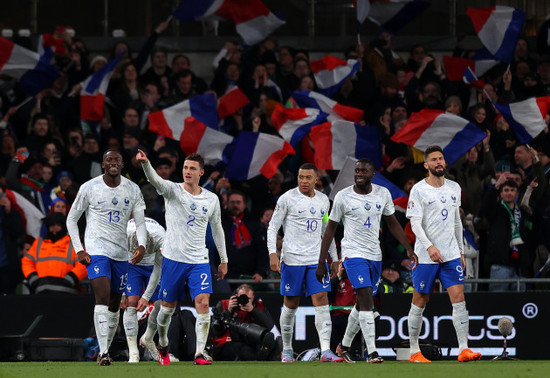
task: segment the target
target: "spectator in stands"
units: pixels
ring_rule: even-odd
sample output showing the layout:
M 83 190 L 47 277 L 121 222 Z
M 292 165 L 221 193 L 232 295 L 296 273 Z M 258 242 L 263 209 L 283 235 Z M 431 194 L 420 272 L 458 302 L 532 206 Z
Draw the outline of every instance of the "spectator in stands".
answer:
M 22 245 L 25 233 L 22 218 L 20 213 L 12 208 L 12 203 L 15 199 L 12 194 L 8 196 L 4 187 L 0 187 L 0 295 L 8 295 L 15 294 L 16 287 L 23 278 L 21 271 L 21 259 L 19 253 L 20 248 Z
M 100 151 L 97 137 L 92 134 L 87 134 L 84 138 L 84 143 L 82 149 L 82 153 L 76 158 L 68 163 L 68 165 L 75 178 L 75 181 L 81 184 L 101 174 L 102 170 L 101 166 L 102 160 L 102 155 Z
M 49 193 L 45 193 L 44 188 L 44 183 L 42 179 L 42 169 L 44 163 L 40 156 L 33 154 L 21 163 L 21 158 L 16 156 L 10 163 L 6 175 L 6 181 L 8 188 L 17 192 L 23 196 L 28 200 L 40 211 L 44 214 L 46 214 L 50 202 L 49 197 Z M 24 173 L 18 178 L 19 171 L 21 166 Z

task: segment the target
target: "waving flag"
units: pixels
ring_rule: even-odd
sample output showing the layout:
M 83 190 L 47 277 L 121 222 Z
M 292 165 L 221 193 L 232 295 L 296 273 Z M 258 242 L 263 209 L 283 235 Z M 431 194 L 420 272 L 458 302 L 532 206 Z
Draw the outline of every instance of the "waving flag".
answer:
M 368 18 L 376 24 L 380 26 L 384 31 L 394 34 L 419 15 L 431 4 L 421 0 L 370 0 L 370 8 L 368 12 Z
M 182 0 L 179 5 L 173 13 L 173 16 L 181 22 L 187 22 L 200 21 L 204 19 L 217 18 L 229 19 L 227 7 L 228 7 L 229 2 L 224 0 L 203 0 L 199 1 L 191 0 Z
M 275 30 L 287 22 L 273 14 L 260 0 L 231 0 L 231 17 L 236 24 L 236 32 L 242 37 L 245 44 L 251 46 L 260 42 L 269 36 Z
M 20 213 L 26 234 L 36 238 L 40 237 L 40 231 L 42 226 L 44 215 L 34 204 L 20 194 L 7 188 L 5 191 L 6 195 L 10 201 L 13 210 L 15 210 Z
M 261 133 L 248 132 L 242 131 L 236 139 L 233 147 L 232 156 L 229 162 L 225 173 L 226 177 L 237 180 L 247 180 L 252 178 L 261 174 L 270 179 L 277 171 L 277 167 L 286 156 L 295 154 L 295 152 L 289 143 L 277 136 Z
M 21 88 L 30 95 L 35 95 L 42 90 L 51 86 L 60 75 L 59 71 L 55 67 L 51 65 L 53 54 L 52 50 L 48 48 L 42 56 L 32 51 L 17 45 L 6 39 L 0 36 L 0 73 L 19 79 Z
M 337 92 L 347 78 L 350 77 L 356 73 L 360 64 L 357 60 L 350 59 L 346 61 L 327 54 L 323 59 L 312 61 L 310 61 L 310 66 L 320 92 L 325 95 L 330 96 Z
M 527 144 L 541 132 L 546 128 L 545 118 L 550 108 L 550 97 L 540 97 L 538 98 L 530 98 L 520 102 L 508 104 L 493 104 L 499 112 L 512 128 L 514 132 L 522 144 Z
M 222 132 L 213 129 L 207 126 L 193 117 L 186 119 L 185 127 L 180 136 L 180 145 L 185 154 L 198 153 L 204 158 L 206 164 L 210 164 L 214 165 L 220 161 L 227 162 L 231 151 L 230 144 L 233 142 L 234 138 Z
M 327 114 L 313 108 L 299 108 L 297 109 L 287 108 L 277 105 L 271 116 L 272 123 L 282 137 L 294 147 L 299 142 L 310 132 L 311 127 L 326 121 Z
M 344 121 L 334 121 L 315 126 L 311 129 L 310 135 L 315 151 L 315 165 L 320 169 L 336 170 L 341 169 L 347 156 L 351 156 L 357 158 L 368 158 L 372 159 L 377 167 L 381 167 L 381 148 L 379 140 L 378 130 L 374 127 L 357 125 L 352 122 Z
M 446 160 L 450 165 L 456 161 L 472 147 L 482 140 L 486 135 L 479 127 L 471 123 L 467 120 L 450 113 L 445 113 L 444 111 L 431 109 L 423 109 L 422 111 L 412 114 L 405 125 L 391 137 L 392 141 L 409 145 L 423 151 L 429 146 L 434 145 L 440 146 L 443 150 Z
M 475 63 L 475 69 L 474 71 L 478 77 L 482 76 L 493 67 L 499 63 L 499 61 L 484 47 L 476 53 L 472 58 Z
M 301 91 L 292 93 L 292 96 L 298 105 L 303 108 L 316 108 L 328 114 L 327 121 L 345 120 L 357 123 L 361 122 L 363 118 L 363 110 L 338 104 L 337 102 L 319 93 L 311 91 Z
M 494 7 L 478 9 L 472 8 L 467 8 L 466 12 L 471 19 L 475 30 L 480 40 L 490 53 L 498 60 L 508 63 L 512 62 L 516 45 L 526 16 L 523 11 L 511 7 L 503 6 L 492 6 Z
M 226 116 L 234 114 L 242 108 L 250 103 L 248 97 L 237 87 L 235 87 L 218 99 L 218 115 L 220 120 L 223 120 Z
M 474 86 L 479 88 L 483 88 L 484 80 L 479 80 L 476 76 L 475 72 L 476 68 L 476 62 L 472 60 L 463 58 L 444 56 L 443 61 L 447 75 L 448 79 L 451 81 L 464 81 L 466 84 Z
M 380 173 L 377 172 L 373 178 L 371 182 L 378 185 L 382 186 L 389 190 L 392 197 L 393 202 L 396 207 L 396 209 L 404 213 L 406 212 L 407 205 L 408 199 L 408 195 L 397 186 Z
M 55 37 L 50 33 L 45 33 L 39 36 L 38 45 L 38 54 L 43 55 L 47 48 L 51 48 L 54 53 L 58 53 L 64 55 L 67 53 L 66 46 L 63 40 Z
M 356 6 L 357 13 L 357 17 L 358 31 L 366 18 L 369 12 L 370 8 L 370 4 L 369 0 L 355 0 L 353 1 L 355 8 Z
M 217 130 L 217 114 L 215 96 L 214 94 L 197 95 L 161 111 L 148 114 L 149 124 L 149 129 L 156 133 L 179 141 L 182 133 L 187 122 L 193 122 L 196 120 L 211 128 Z
M 82 84 L 82 88 L 80 92 L 80 119 L 87 121 L 101 121 L 104 116 L 104 109 L 105 95 L 114 69 L 118 63 L 122 55 L 119 55 L 92 75 L 87 78 Z

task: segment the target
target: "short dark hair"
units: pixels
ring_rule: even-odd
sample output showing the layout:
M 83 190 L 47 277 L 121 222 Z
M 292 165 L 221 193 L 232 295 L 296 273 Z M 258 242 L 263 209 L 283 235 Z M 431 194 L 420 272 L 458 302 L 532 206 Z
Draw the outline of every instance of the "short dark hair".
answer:
M 240 195 L 245 203 L 247 202 L 247 197 L 245 193 L 239 190 L 233 190 L 228 193 L 227 198 L 230 199 L 228 198 L 232 195 Z
M 103 154 L 103 160 L 106 156 L 106 155 L 112 152 L 116 153 L 120 155 L 122 158 L 122 155 L 120 151 L 118 150 L 113 149 L 110 149 L 106 150 Z
M 443 151 L 441 147 L 436 145 L 431 146 L 427 147 L 424 153 L 424 160 L 427 161 L 428 156 L 432 153 L 437 152 L 441 152 L 443 155 Z
M 510 179 L 508 179 L 502 184 L 499 190 L 499 193 L 502 192 L 502 191 L 504 187 L 509 187 L 517 189 L 515 190 L 519 189 L 518 185 L 517 184 L 514 180 Z
M 194 153 L 192 153 L 185 158 L 184 161 L 194 161 L 198 162 L 201 169 L 204 169 L 205 163 L 203 158 L 200 154 Z
M 374 161 L 369 158 L 360 158 L 356 163 L 356 165 L 360 163 L 366 164 L 370 165 L 374 170 L 375 166 Z
M 318 174 L 318 170 L 316 166 L 314 164 L 310 163 L 303 163 L 299 168 L 299 170 L 312 170 L 317 174 Z
M 32 126 L 34 126 L 37 121 L 41 119 L 46 119 L 44 120 L 48 121 L 48 117 L 47 117 L 46 113 L 40 112 L 35 114 L 34 114 L 32 118 L 31 125 Z

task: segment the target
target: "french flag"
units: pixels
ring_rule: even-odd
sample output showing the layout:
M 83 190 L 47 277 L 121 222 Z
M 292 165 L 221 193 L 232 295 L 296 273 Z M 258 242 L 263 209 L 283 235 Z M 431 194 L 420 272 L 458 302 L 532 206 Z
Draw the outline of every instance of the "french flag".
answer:
M 541 97 L 537 98 L 532 98 L 519 102 L 508 104 L 493 104 L 499 112 L 509 124 L 522 144 L 527 144 L 541 132 L 546 128 L 545 119 L 550 108 L 550 97 Z
M 271 116 L 272 123 L 282 137 L 294 147 L 310 132 L 312 126 L 317 125 L 326 121 L 327 114 L 313 108 L 283 108 L 281 105 L 277 105 Z
M 182 150 L 188 155 L 192 153 L 197 153 L 201 155 L 207 164 L 214 165 L 221 161 L 227 162 L 230 149 L 228 146 L 233 142 L 234 138 L 222 132 L 213 129 L 207 126 L 193 117 L 189 117 L 186 121 L 184 129 L 180 136 L 180 145 Z
M 229 5 L 229 1 L 221 0 L 203 0 L 199 1 L 193 0 L 182 0 L 179 5 L 173 13 L 173 16 L 181 22 L 187 22 L 200 21 L 204 19 L 219 18 L 230 20 L 228 7 Z
M 490 53 L 498 60 L 508 63 L 512 62 L 516 45 L 526 16 L 523 11 L 511 7 L 503 6 L 495 6 L 488 8 L 476 9 L 467 7 L 466 12 L 471 19 L 475 30 L 480 40 Z
M 370 9 L 370 4 L 369 0 L 354 0 L 353 3 L 356 8 L 358 29 L 359 30 L 365 19 L 366 19 Z
M 396 185 L 380 173 L 377 172 L 373 178 L 371 182 L 378 185 L 382 186 L 389 190 L 392 197 L 393 202 L 397 210 L 398 210 L 404 213 L 406 212 L 407 205 L 408 199 L 408 195 Z
M 421 0 L 370 0 L 370 8 L 368 12 L 368 18 L 384 30 L 392 34 L 394 34 L 419 15 L 431 4 Z
M 342 168 L 347 157 L 350 156 L 357 158 L 369 158 L 373 160 L 376 167 L 381 167 L 381 148 L 379 140 L 379 136 L 377 128 L 368 126 L 363 126 L 347 121 L 335 121 L 333 122 L 328 122 L 312 127 L 310 135 L 315 151 L 315 164 L 318 169 L 337 170 Z
M 312 91 L 299 91 L 292 94 L 293 98 L 300 107 L 305 108 L 316 108 L 328 114 L 327 121 L 344 120 L 356 123 L 362 122 L 364 111 L 359 109 L 342 105 L 331 99 L 319 93 Z
M 20 87 L 27 93 L 33 96 L 46 88 L 50 87 L 53 83 L 60 75 L 59 71 L 55 67 L 50 64 L 53 57 L 53 51 L 48 48 L 42 56 L 37 53 L 19 46 L 0 36 L 0 73 L 19 79 Z
M 230 0 L 230 9 L 231 17 L 236 24 L 236 32 L 242 37 L 245 44 L 251 46 L 256 44 L 262 41 L 278 28 L 287 22 L 273 14 L 260 0 Z
M 350 59 L 346 61 L 343 60 L 330 55 L 328 55 L 319 60 L 310 61 L 310 66 L 320 92 L 325 95 L 330 97 L 337 92 L 347 78 L 355 74 L 361 64 L 356 60 Z
M 221 121 L 226 117 L 230 115 L 234 114 L 242 108 L 250 103 L 248 97 L 237 87 L 235 87 L 218 99 L 218 116 Z
M 187 122 L 194 122 L 196 120 L 217 131 L 218 125 L 215 95 L 211 93 L 202 95 L 195 96 L 188 100 L 183 101 L 161 111 L 150 113 L 148 116 L 150 130 L 156 133 L 170 138 L 179 141 L 183 131 Z
M 456 57 L 444 56 L 443 61 L 447 75 L 448 79 L 451 81 L 464 81 L 466 84 L 474 86 L 478 88 L 483 88 L 484 80 L 479 80 L 475 74 L 476 66 L 476 62 L 472 60 L 463 58 Z
M 485 138 L 486 134 L 477 126 L 465 119 L 441 110 L 429 109 L 424 109 L 417 113 L 412 113 L 406 124 L 397 132 L 390 139 L 397 143 L 403 143 L 414 147 L 419 150 L 424 151 L 428 147 L 434 145 L 440 146 L 443 150 L 446 161 L 450 164 L 454 163 L 472 147 Z
M 47 48 L 51 48 L 53 52 L 58 54 L 65 55 L 67 52 L 65 44 L 63 40 L 56 38 L 50 33 L 45 33 L 39 36 L 37 52 L 41 55 L 45 52 Z
M 104 116 L 104 109 L 105 97 L 111 76 L 122 55 L 119 55 L 104 66 L 98 71 L 86 79 L 82 84 L 82 88 L 80 92 L 80 116 L 82 120 L 89 121 L 101 121 Z
M 225 173 L 226 177 L 237 180 L 248 180 L 261 174 L 270 179 L 277 171 L 277 167 L 287 155 L 294 155 L 295 151 L 290 144 L 279 137 L 267 134 L 241 131 L 235 141 L 229 162 Z

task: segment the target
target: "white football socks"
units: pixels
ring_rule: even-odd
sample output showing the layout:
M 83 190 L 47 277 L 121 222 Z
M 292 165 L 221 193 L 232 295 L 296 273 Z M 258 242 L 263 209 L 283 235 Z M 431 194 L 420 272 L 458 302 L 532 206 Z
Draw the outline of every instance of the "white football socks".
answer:
M 112 342 L 116 333 L 119 324 L 120 316 L 120 310 L 115 311 L 117 312 L 112 312 L 108 311 L 107 313 L 108 317 L 108 344 L 107 349 L 109 349 Z
M 291 309 L 283 305 L 280 317 L 280 322 L 282 339 L 283 343 L 283 350 L 293 350 L 292 346 L 292 342 L 294 327 L 296 309 Z
M 95 305 L 94 310 L 94 324 L 99 347 L 99 354 L 101 355 L 108 352 L 108 342 L 109 328 L 108 321 L 109 315 L 108 306 L 104 305 Z
M 154 306 L 152 311 L 151 312 L 148 317 L 147 323 L 147 327 L 143 337 L 145 340 L 152 341 L 154 336 L 157 331 L 157 317 L 159 313 L 161 305 L 161 300 L 158 300 L 154 302 Z
M 411 306 L 408 317 L 408 327 L 410 347 L 410 355 L 420 352 L 419 341 L 419 336 L 421 331 L 422 325 L 422 316 L 424 309 L 415 305 L 411 303 Z
M 349 348 L 353 340 L 361 328 L 359 320 L 359 312 L 354 305 L 349 315 L 345 333 L 342 340 L 342 346 Z
M 129 307 L 124 311 L 123 318 L 123 323 L 130 355 L 135 354 L 139 355 L 139 351 L 137 345 L 138 328 L 137 311 L 135 307 Z
M 322 352 L 330 350 L 330 341 L 331 337 L 332 325 L 329 308 L 329 305 L 315 306 L 315 325 L 319 336 L 320 346 Z
M 468 348 L 469 317 L 468 310 L 467 312 L 465 301 L 460 302 L 451 304 L 453 308 L 452 317 L 453 325 L 454 325 L 457 336 L 459 347 L 459 353 Z
M 209 312 L 205 314 L 197 314 L 195 326 L 196 340 L 196 351 L 195 356 L 203 353 L 205 348 L 208 336 L 210 325 L 210 317 Z
M 168 346 L 169 342 L 167 335 L 172 316 L 175 311 L 175 308 L 168 308 L 170 307 L 161 306 L 160 310 L 157 317 L 157 326 L 159 337 L 159 343 L 162 348 Z
M 374 316 L 373 311 L 359 311 L 359 319 L 360 325 L 369 355 L 376 351 L 375 336 L 375 329 Z

